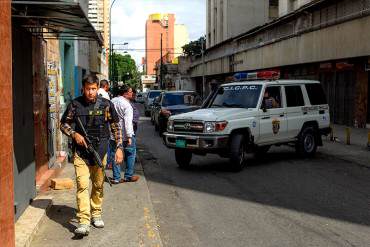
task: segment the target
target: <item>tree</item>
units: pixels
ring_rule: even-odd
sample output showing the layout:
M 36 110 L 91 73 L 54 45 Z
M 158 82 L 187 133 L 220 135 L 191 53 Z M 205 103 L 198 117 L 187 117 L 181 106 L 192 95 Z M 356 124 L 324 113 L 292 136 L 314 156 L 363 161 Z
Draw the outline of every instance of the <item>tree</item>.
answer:
M 187 44 L 182 47 L 183 51 L 184 54 L 188 56 L 194 56 L 201 55 L 202 49 L 202 45 L 203 45 L 205 49 L 205 42 L 206 40 L 204 36 L 203 36 L 198 39 L 199 40 L 191 41 L 191 42 Z
M 112 56 L 112 74 L 110 79 L 115 82 L 122 81 L 126 84 L 130 85 L 132 87 L 136 88 L 139 86 L 140 80 L 140 75 L 141 75 L 138 71 L 135 61 L 129 54 L 123 55 L 115 53 Z

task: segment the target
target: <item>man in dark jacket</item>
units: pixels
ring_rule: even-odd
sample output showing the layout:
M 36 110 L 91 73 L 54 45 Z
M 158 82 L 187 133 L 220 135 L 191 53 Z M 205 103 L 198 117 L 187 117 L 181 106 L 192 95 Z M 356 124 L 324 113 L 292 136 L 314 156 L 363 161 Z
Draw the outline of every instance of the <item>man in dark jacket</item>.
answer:
M 103 169 L 98 166 L 94 160 L 93 156 L 87 150 L 87 144 L 82 129 L 77 122 L 78 118 L 85 129 L 90 140 L 93 144 L 94 148 L 99 154 L 104 166 L 106 165 L 106 157 L 108 144 L 111 131 L 117 144 L 117 150 L 115 154 L 115 159 L 117 163 L 122 162 L 123 156 L 122 135 L 117 114 L 112 103 L 108 100 L 97 95 L 99 82 L 97 77 L 93 75 L 89 75 L 82 81 L 83 87 L 83 95 L 74 99 L 68 106 L 62 117 L 60 129 L 65 134 L 73 139 L 74 166 L 76 175 L 77 191 L 77 217 L 79 221 L 79 225 L 75 232 L 78 235 L 85 236 L 89 234 L 90 228 L 90 221 L 95 227 L 100 228 L 104 227 L 104 223 L 101 217 L 102 212 L 103 192 L 104 176 Z M 91 195 L 89 195 L 89 178 L 92 182 L 92 188 Z

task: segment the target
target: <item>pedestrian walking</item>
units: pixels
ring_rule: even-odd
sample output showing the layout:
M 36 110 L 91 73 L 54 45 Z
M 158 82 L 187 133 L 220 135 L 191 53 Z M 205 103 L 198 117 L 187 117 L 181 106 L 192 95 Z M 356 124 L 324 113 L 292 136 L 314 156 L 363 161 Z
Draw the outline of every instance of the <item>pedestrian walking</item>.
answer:
M 110 86 L 108 80 L 104 79 L 102 80 L 101 80 L 99 85 L 98 94 L 99 95 L 104 98 L 110 100 L 111 98 L 109 88 L 110 90 Z M 108 142 L 108 150 L 107 154 L 108 154 L 107 158 L 107 162 L 106 169 L 111 169 L 113 161 L 112 163 L 112 161 L 114 158 L 114 153 L 110 152 L 110 145 Z
M 75 170 L 77 187 L 77 217 L 80 225 L 74 230 L 75 234 L 85 236 L 89 234 L 90 230 L 90 223 L 99 228 L 103 228 L 104 224 L 102 217 L 103 187 L 104 181 L 104 168 L 99 167 L 91 153 L 87 149 L 87 143 L 84 134 L 84 128 L 96 152 L 98 152 L 104 167 L 106 163 L 107 150 L 108 144 L 111 134 L 113 135 L 116 143 L 115 161 L 118 163 L 122 162 L 123 158 L 122 134 L 117 113 L 112 103 L 108 100 L 97 95 L 99 82 L 97 77 L 93 75 L 89 75 L 82 81 L 83 91 L 83 95 L 74 99 L 68 106 L 62 117 L 60 128 L 62 132 L 73 139 L 74 166 Z M 89 195 L 89 178 L 92 182 L 92 186 L 91 195 Z
M 112 102 L 114 105 L 120 120 L 120 125 L 122 129 L 123 139 L 123 143 L 126 167 L 123 180 L 121 177 L 121 164 L 117 163 L 112 165 L 113 175 L 112 184 L 117 184 L 125 182 L 135 182 L 139 180 L 139 176 L 134 175 L 134 171 L 136 155 L 136 139 L 133 126 L 133 110 L 132 106 L 130 102 L 132 98 L 133 91 L 131 87 L 127 86 L 123 86 L 120 91 L 120 96 L 112 99 Z M 114 143 L 111 147 L 117 146 Z
M 98 95 L 102 96 L 104 98 L 109 100 L 111 99 L 109 95 L 109 90 L 110 86 L 108 81 L 104 79 L 100 81 L 100 88 L 98 90 Z

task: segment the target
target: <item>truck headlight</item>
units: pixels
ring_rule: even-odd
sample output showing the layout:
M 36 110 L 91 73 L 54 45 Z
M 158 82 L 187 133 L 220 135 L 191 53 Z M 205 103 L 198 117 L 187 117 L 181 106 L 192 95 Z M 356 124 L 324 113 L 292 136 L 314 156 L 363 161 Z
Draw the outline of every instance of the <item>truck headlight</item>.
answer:
M 206 133 L 211 133 L 215 132 L 215 122 L 206 122 L 205 125 L 204 129 Z
M 170 133 L 171 132 L 174 130 L 174 124 L 173 120 L 169 120 L 167 124 L 167 129 Z
M 227 121 L 219 121 L 217 122 L 205 122 L 204 129 L 205 133 L 210 133 L 222 131 L 225 129 L 228 123 Z

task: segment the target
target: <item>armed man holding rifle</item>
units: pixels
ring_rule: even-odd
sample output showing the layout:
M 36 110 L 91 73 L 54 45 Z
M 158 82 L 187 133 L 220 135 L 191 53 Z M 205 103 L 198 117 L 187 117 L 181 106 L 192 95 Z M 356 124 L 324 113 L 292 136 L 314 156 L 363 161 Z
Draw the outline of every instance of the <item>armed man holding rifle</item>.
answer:
M 95 75 L 90 75 L 82 80 L 83 91 L 83 95 L 74 99 L 68 106 L 62 117 L 60 129 L 65 134 L 73 139 L 74 166 L 76 175 L 77 191 L 77 217 L 79 221 L 79 225 L 75 230 L 75 235 L 87 236 L 90 231 L 90 221 L 96 228 L 103 228 L 104 224 L 102 217 L 103 185 L 105 178 L 105 169 L 108 143 L 110 138 L 110 131 L 113 135 L 117 146 L 115 157 L 116 163 L 121 163 L 123 159 L 122 134 L 119 123 L 119 119 L 112 102 L 97 95 L 99 80 Z M 89 179 L 92 179 L 92 188 L 91 195 L 89 195 Z

